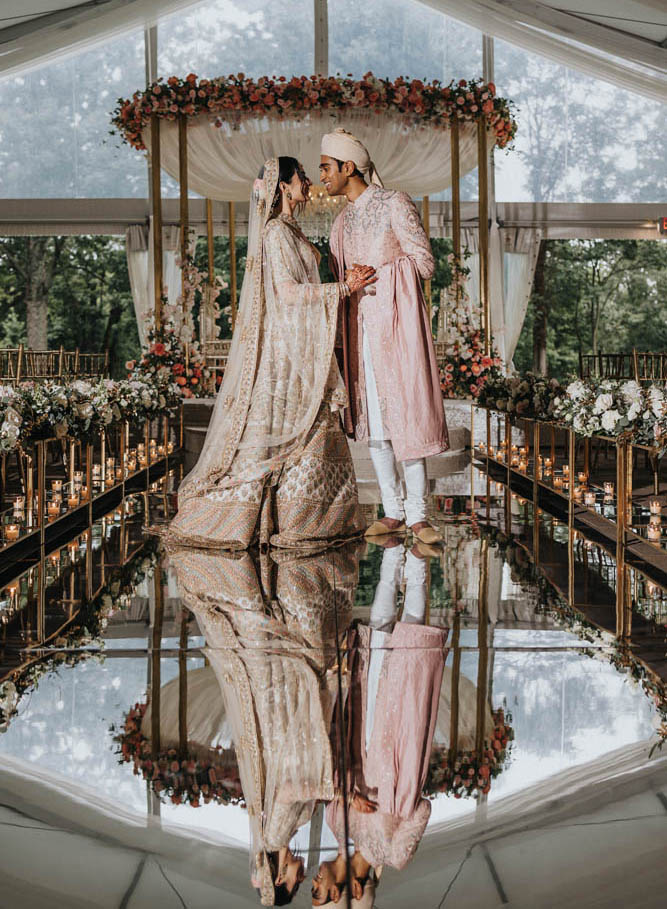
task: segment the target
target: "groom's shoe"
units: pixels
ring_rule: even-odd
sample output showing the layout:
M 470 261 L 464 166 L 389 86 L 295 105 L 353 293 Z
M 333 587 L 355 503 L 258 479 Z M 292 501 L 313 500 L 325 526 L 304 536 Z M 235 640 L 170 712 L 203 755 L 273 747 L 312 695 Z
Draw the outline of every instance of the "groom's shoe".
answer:
M 406 527 L 405 522 L 401 522 L 397 527 L 390 527 L 381 520 L 376 520 L 369 526 L 365 532 L 365 537 L 372 537 L 390 535 L 405 533 L 407 528 Z
M 426 525 L 426 526 L 417 531 L 411 528 L 414 538 L 424 544 L 431 546 L 435 544 L 439 544 L 443 542 L 443 538 L 438 530 L 430 525 Z

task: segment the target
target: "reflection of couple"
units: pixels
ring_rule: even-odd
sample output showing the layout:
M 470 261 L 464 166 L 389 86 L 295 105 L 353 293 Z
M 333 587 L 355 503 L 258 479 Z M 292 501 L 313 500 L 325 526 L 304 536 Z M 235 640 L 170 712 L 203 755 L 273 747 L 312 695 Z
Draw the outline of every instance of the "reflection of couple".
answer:
M 421 542 L 434 543 L 440 536 L 426 521 L 426 457 L 444 451 L 448 443 L 433 342 L 419 278 L 430 278 L 435 263 L 415 206 L 406 194 L 383 189 L 363 144 L 341 129 L 323 138 L 320 175 L 331 195 L 346 195 L 348 204 L 334 224 L 331 242 L 332 263 L 339 282 L 320 284 L 318 253 L 300 229 L 294 215 L 306 202 L 310 183 L 298 161 L 287 157 L 268 159 L 254 185 L 250 203 L 248 253 L 238 316 L 227 367 L 200 460 L 179 489 L 179 511 L 171 526 L 172 539 L 187 545 L 244 549 L 256 541 L 285 547 L 320 546 L 356 535 L 364 529 L 350 454 L 338 413 L 345 408 L 344 424 L 347 434 L 368 442 L 381 490 L 385 517 L 369 529 L 374 535 L 404 530 L 406 521 Z M 407 496 L 403 496 L 396 460 L 403 462 Z
M 444 631 L 424 626 L 425 594 L 425 563 L 399 546 L 386 553 L 369 625 L 360 624 L 348 633 L 358 574 L 359 549 L 347 546 L 316 557 L 274 550 L 273 557 L 231 556 L 186 548 L 171 551 L 170 560 L 177 573 L 182 598 L 195 615 L 206 640 L 206 656 L 225 705 L 222 712 L 210 685 L 204 693 L 212 718 L 212 745 L 228 729 L 236 749 L 240 777 L 252 834 L 251 878 L 264 906 L 290 903 L 304 877 L 304 862 L 290 847 L 297 830 L 309 821 L 318 802 L 328 803 L 327 819 L 341 846 L 337 860 L 322 863 L 313 882 L 313 906 L 340 901 L 347 877 L 343 811 L 347 808 L 354 851 L 350 859 L 352 896 L 371 906 L 376 879 L 385 864 L 403 868 L 416 849 L 429 817 L 429 803 L 420 796 L 433 735 L 444 655 Z M 403 576 L 407 584 L 401 621 L 397 621 L 396 598 Z M 350 673 L 339 678 L 346 639 Z M 198 707 L 191 702 L 187 713 L 197 727 Z M 197 689 L 188 685 L 188 702 L 198 699 Z M 341 745 L 345 753 L 346 775 L 342 774 Z M 344 704 L 337 702 L 342 689 Z

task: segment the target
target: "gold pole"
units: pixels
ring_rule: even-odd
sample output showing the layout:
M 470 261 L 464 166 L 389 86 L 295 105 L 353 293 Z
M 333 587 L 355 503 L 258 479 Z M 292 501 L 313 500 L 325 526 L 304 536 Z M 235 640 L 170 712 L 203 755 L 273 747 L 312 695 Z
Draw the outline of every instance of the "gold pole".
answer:
M 185 268 L 188 251 L 189 219 L 188 202 L 188 156 L 187 133 L 187 119 L 185 115 L 180 115 L 178 122 L 179 152 L 179 181 L 180 203 L 180 237 L 182 309 L 185 316 L 187 305 L 185 294 L 186 277 Z
M 157 114 L 153 114 L 151 120 L 151 183 L 153 226 L 153 261 L 155 322 L 156 330 L 160 331 L 162 323 L 163 262 L 162 239 L 161 171 L 160 162 L 160 121 Z
M 451 125 L 450 138 L 452 201 L 452 230 L 453 252 L 456 262 L 460 264 L 461 256 L 461 222 L 460 199 L 460 166 L 459 143 L 459 125 L 458 120 L 454 120 Z
M 179 666 L 179 750 L 183 756 L 187 751 L 187 655 L 188 633 L 188 617 L 184 608 L 181 618 L 178 664 Z
M 164 605 L 161 570 L 159 563 L 155 568 L 154 581 L 154 598 L 155 596 L 151 649 L 151 737 L 152 751 L 155 759 L 159 753 L 161 745 L 160 738 L 160 705 L 161 683 L 161 645 L 164 610 Z
M 211 198 L 206 200 L 207 234 L 208 262 L 208 277 L 209 285 L 213 286 L 215 282 L 214 247 L 213 211 Z
M 236 249 L 235 212 L 234 202 L 230 201 L 228 204 L 228 217 L 230 268 L 230 290 L 231 312 L 231 325 L 233 333 L 236 321 L 237 301 Z
M 429 241 L 431 236 L 430 225 L 430 200 L 428 195 L 424 195 L 422 202 L 422 220 L 426 236 Z M 432 284 L 431 279 L 424 280 L 424 295 L 428 306 L 429 324 L 432 332 Z
M 480 301 L 482 309 L 482 327 L 485 337 L 485 352 L 488 356 L 490 352 L 491 332 L 489 296 L 489 276 L 488 272 L 489 260 L 489 228 L 488 177 L 487 144 L 486 121 L 481 118 L 478 122 L 478 168 L 479 190 L 479 256 L 480 278 Z
M 461 657 L 461 652 L 459 644 L 460 632 L 460 615 L 456 614 L 453 621 L 452 644 L 453 660 L 451 682 L 451 701 L 450 724 L 450 762 L 453 766 L 458 749 L 459 703 L 459 688 Z
M 477 688 L 476 740 L 475 745 L 478 756 L 483 748 L 486 735 L 485 718 L 487 703 L 488 675 L 488 541 L 483 538 L 481 546 L 480 576 L 478 606 L 478 665 Z

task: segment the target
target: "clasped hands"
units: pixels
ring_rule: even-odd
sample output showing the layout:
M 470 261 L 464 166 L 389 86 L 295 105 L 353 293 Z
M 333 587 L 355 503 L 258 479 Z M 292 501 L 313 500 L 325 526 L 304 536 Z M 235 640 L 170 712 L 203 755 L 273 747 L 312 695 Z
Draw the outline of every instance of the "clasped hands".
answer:
M 351 293 L 355 293 L 376 282 L 377 278 L 376 271 L 373 267 L 359 264 L 353 263 L 352 267 L 345 272 L 345 280 Z

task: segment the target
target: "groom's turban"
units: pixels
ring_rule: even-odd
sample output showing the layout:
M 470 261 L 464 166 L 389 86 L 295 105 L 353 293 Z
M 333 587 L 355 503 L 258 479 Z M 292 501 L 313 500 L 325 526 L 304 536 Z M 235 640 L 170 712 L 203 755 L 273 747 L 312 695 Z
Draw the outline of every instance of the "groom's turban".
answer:
M 323 136 L 321 146 L 321 154 L 343 162 L 352 161 L 360 172 L 374 183 L 382 187 L 384 185 L 375 168 L 368 151 L 361 141 L 343 128 L 337 128 L 333 132 Z

